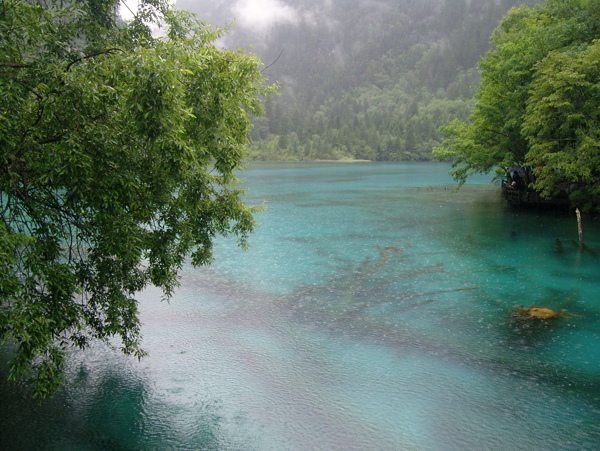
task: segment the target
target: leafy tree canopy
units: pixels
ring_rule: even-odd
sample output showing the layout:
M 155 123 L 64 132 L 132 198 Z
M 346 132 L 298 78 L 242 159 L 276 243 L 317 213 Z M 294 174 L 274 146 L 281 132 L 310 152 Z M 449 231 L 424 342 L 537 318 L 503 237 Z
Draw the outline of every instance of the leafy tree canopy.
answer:
M 600 97 L 599 93 L 600 73 L 598 43 L 600 36 L 600 0 L 548 0 L 535 8 L 521 7 L 511 9 L 491 37 L 495 47 L 480 60 L 482 80 L 475 96 L 475 105 L 468 123 L 455 121 L 442 128 L 446 138 L 442 146 L 434 150 L 437 157 L 454 158 L 453 176 L 462 184 L 470 174 L 489 171 L 495 168 L 502 174 L 513 165 L 523 165 L 535 176 L 533 187 L 546 197 L 551 197 L 566 184 L 578 184 L 579 188 L 570 196 L 573 204 L 584 209 L 594 209 L 600 205 L 600 192 L 597 187 L 600 176 L 600 155 L 599 126 Z
M 274 90 L 262 80 L 260 60 L 240 52 L 218 49 L 211 43 L 222 34 L 189 13 L 171 10 L 166 0 L 141 1 L 136 17 L 126 24 L 117 17 L 118 0 L 1 0 L 0 5 L 0 229 L 0 342 L 15 350 L 10 365 L 10 378 L 24 377 L 33 383 L 35 396 L 47 397 L 60 385 L 66 350 L 73 346 L 85 349 L 93 338 L 112 343 L 117 338 L 124 353 L 142 357 L 136 293 L 151 283 L 162 289 L 167 299 L 177 284 L 179 271 L 188 255 L 194 265 L 211 263 L 214 237 L 233 233 L 243 247 L 255 224 L 253 214 L 258 209 L 244 205 L 233 171 L 240 168 L 249 129 L 248 115 L 260 113 L 259 97 Z M 165 36 L 154 38 L 150 27 L 161 25 Z

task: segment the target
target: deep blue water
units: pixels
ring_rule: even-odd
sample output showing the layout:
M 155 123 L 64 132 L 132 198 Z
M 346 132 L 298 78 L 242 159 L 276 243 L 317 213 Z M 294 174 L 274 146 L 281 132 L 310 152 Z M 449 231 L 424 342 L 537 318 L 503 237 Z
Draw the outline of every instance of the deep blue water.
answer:
M 476 178 L 456 193 L 445 163 L 362 164 L 254 163 L 243 174 L 247 203 L 267 206 L 248 252 L 239 251 L 234 240 L 220 239 L 215 266 L 184 269 L 182 284 L 170 303 L 160 302 L 160 293 L 150 288 L 139 296 L 147 358 L 139 363 L 99 346 L 70 360 L 67 386 L 43 406 L 31 405 L 23 388 L 0 381 L 0 446 L 7 449 L 140 450 L 171 449 L 238 450 L 600 450 L 600 229 L 595 218 L 584 217 L 584 240 L 589 250 L 578 249 L 576 218 L 549 212 L 525 212 L 508 209 L 488 176 Z M 547 322 L 518 320 L 511 316 L 513 305 L 533 305 L 580 314 Z

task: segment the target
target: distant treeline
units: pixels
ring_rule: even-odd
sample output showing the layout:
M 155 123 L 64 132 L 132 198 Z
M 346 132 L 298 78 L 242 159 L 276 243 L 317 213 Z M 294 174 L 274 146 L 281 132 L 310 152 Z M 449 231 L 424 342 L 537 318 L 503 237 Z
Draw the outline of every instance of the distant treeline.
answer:
M 360 0 L 349 0 L 342 2 L 332 2 L 326 14 L 301 23 L 280 25 L 271 29 L 266 39 L 253 49 L 267 64 L 274 62 L 265 72 L 269 79 L 280 83 L 282 96 L 265 99 L 266 117 L 255 118 L 248 157 L 255 160 L 302 160 L 351 158 L 384 161 L 433 159 L 431 149 L 441 144 L 442 138 L 438 128 L 457 118 L 465 121 L 472 107 L 472 96 L 479 81 L 478 60 L 490 47 L 490 35 L 506 12 L 516 4 L 536 4 L 535 0 L 417 0 L 367 2 Z M 308 8 L 322 2 L 307 0 L 302 5 Z M 252 36 L 245 35 L 243 39 L 253 43 Z

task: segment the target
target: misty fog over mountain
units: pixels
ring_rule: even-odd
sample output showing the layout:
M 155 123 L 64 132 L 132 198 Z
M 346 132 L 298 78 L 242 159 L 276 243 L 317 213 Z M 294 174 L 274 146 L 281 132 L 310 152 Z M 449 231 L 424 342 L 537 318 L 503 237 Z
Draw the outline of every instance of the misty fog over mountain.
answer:
M 267 67 L 264 73 L 270 81 L 279 83 L 282 96 L 265 100 L 266 117 L 255 119 L 250 148 L 251 159 L 273 160 L 352 159 L 387 160 L 427 160 L 432 158 L 431 149 L 442 141 L 438 128 L 455 118 L 466 119 L 471 107 L 471 99 L 479 79 L 476 62 L 489 48 L 489 37 L 503 16 L 512 6 L 524 3 L 534 5 L 536 0 L 381 0 L 374 1 L 360 0 L 236 0 L 177 0 L 176 7 L 197 13 L 212 25 L 232 27 L 219 44 L 231 48 L 245 48 L 260 57 Z

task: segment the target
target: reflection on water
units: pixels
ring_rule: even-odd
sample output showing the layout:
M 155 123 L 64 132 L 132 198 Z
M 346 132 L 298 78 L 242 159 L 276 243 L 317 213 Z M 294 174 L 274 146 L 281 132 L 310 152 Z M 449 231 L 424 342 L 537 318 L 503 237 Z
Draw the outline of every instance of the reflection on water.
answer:
M 484 178 L 455 193 L 442 164 L 369 164 L 363 165 L 263 164 L 251 166 L 245 175 L 251 202 L 267 201 L 268 210 L 259 217 L 262 226 L 252 240 L 253 247 L 243 255 L 228 241 L 221 242 L 219 260 L 213 268 L 185 269 L 180 290 L 169 304 L 160 303 L 160 294 L 151 288 L 140 296 L 147 358 L 138 363 L 100 347 L 71 359 L 68 385 L 51 401 L 39 407 L 28 403 L 26 388 L 0 381 L 0 442 L 13 449 L 390 450 L 474 449 L 517 450 L 596 449 L 600 439 L 599 257 L 570 242 L 578 237 L 574 219 L 543 212 L 532 214 L 507 210 Z M 537 305 L 584 315 L 543 321 L 522 320 L 512 316 L 514 305 Z M 584 231 L 589 250 L 600 249 L 600 234 L 589 218 Z

